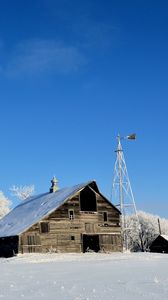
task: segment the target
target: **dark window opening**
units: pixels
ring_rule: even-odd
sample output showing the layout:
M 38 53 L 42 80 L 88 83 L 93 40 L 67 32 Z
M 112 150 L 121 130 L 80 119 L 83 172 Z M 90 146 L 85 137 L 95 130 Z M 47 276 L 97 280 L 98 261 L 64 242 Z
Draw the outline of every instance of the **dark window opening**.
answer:
M 73 240 L 75 240 L 75 236 L 71 236 L 71 240 L 75 241 Z
M 45 222 L 41 223 L 40 222 L 41 232 L 42 233 L 48 233 L 49 231 L 49 223 Z
M 81 211 L 97 211 L 96 198 L 96 194 L 88 187 L 85 188 L 85 189 L 81 191 L 80 196 L 80 207 Z
M 74 211 L 73 210 L 69 210 L 69 219 L 72 220 L 74 219 Z
M 107 222 L 108 221 L 108 217 L 107 212 L 104 212 L 103 214 L 104 222 Z

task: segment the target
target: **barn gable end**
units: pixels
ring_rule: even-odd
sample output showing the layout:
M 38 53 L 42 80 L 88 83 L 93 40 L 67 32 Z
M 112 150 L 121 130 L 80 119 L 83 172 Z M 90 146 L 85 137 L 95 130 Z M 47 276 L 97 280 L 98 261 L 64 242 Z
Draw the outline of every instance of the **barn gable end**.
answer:
M 155 240 L 151 243 L 150 247 L 150 251 L 152 252 L 161 253 L 168 253 L 168 236 L 162 235 L 158 235 Z
M 122 251 L 120 220 L 120 213 L 117 208 L 110 203 L 99 191 L 95 181 L 82 185 L 80 185 L 62 199 L 62 201 L 57 201 L 57 206 L 49 211 L 48 209 L 45 215 L 40 218 L 35 222 L 32 222 L 31 226 L 26 228 L 22 232 L 18 232 L 18 249 L 19 253 L 32 252 L 84 252 L 89 250 L 98 251 Z M 60 195 L 60 191 L 51 194 L 56 197 L 56 196 Z M 45 203 L 38 200 L 43 207 Z M 37 200 L 29 200 L 33 203 Z

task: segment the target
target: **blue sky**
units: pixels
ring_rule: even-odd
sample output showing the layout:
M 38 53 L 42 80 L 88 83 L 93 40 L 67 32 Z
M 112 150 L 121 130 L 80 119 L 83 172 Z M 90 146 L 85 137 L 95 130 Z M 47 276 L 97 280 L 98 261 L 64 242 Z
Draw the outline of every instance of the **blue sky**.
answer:
M 69 186 L 95 178 L 101 190 L 108 198 L 111 192 L 113 171 L 115 159 L 116 137 L 119 131 L 123 136 L 136 131 L 137 135 L 137 142 L 124 142 L 123 146 L 128 169 L 138 209 L 168 217 L 168 189 L 167 185 L 168 171 L 167 151 L 168 147 L 167 131 L 168 101 L 168 1 L 142 0 L 127 1 L 89 0 L 82 1 L 72 0 L 31 0 L 27 1 L 17 0 L 1 0 L 0 5 L 0 102 L 1 106 L 0 129 L 1 142 L 0 153 L 0 188 L 13 202 L 15 206 L 18 202 L 10 196 L 9 188 L 14 184 L 19 185 L 26 185 L 35 184 L 36 193 L 47 192 L 50 186 L 50 179 L 55 174 L 58 179 L 60 187 Z

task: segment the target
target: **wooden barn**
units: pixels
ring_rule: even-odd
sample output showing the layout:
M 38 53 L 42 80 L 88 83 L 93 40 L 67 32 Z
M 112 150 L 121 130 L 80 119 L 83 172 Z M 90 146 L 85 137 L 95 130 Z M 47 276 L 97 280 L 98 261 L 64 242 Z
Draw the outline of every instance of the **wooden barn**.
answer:
M 168 237 L 167 235 L 163 235 L 161 234 L 157 236 L 151 244 L 149 248 L 150 252 L 163 253 L 168 253 Z
M 24 201 L 16 207 L 0 221 L 0 257 L 8 257 L 18 253 L 28 253 L 66 252 L 106 251 L 111 252 L 122 251 L 122 243 L 120 221 L 120 211 L 105 198 L 100 192 L 95 181 L 91 181 L 84 184 L 80 184 L 69 188 L 60 189 L 56 191 L 55 180 L 52 180 L 52 186 L 49 193 L 42 194 L 28 199 Z

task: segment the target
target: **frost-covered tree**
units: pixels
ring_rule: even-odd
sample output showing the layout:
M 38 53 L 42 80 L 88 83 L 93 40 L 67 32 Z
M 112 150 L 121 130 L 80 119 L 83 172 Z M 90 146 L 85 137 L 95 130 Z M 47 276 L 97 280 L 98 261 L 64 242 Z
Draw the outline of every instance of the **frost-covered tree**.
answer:
M 10 210 L 10 205 L 11 203 L 9 199 L 5 197 L 4 193 L 1 191 L 0 192 L 0 218 L 1 218 L 7 214 Z
M 12 193 L 12 195 L 16 196 L 18 199 L 23 200 L 27 199 L 28 198 L 34 194 L 35 190 L 35 189 L 34 185 L 32 185 L 26 186 L 28 185 L 22 186 L 17 186 L 13 185 L 10 189 L 10 190 Z
M 160 218 L 156 215 L 153 215 L 139 210 L 138 215 L 140 226 L 141 227 L 138 227 L 137 220 L 135 216 L 136 215 L 127 217 L 127 221 L 128 233 L 128 245 L 130 250 L 133 251 L 143 251 L 141 250 L 147 251 L 150 245 L 153 240 L 159 233 L 158 218 L 160 219 L 161 229 L 161 233 L 163 234 L 167 234 L 168 236 L 168 220 Z

